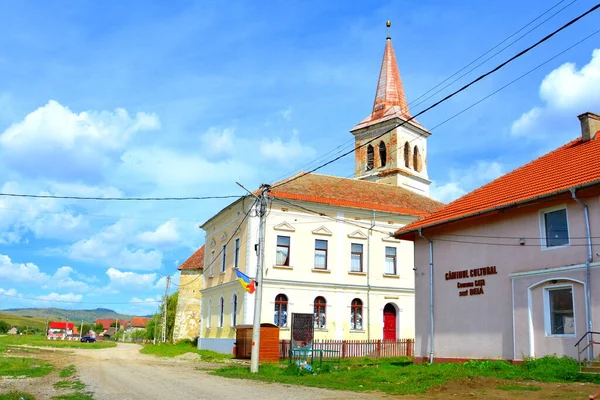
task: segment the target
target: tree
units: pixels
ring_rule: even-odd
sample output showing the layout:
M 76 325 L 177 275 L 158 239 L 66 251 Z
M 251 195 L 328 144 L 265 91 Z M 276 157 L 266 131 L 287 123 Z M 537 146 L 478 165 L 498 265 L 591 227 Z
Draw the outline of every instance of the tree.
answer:
M 9 329 L 10 331 L 11 325 L 5 321 L 1 320 L 0 321 L 0 333 L 7 333 Z
M 81 334 L 81 336 L 83 336 L 89 333 L 90 330 L 92 330 L 92 326 L 89 324 L 83 324 Z
M 99 334 L 103 332 L 104 330 L 103 324 L 97 323 L 93 325 L 91 329 L 97 334 Z
M 178 291 L 177 291 L 168 297 L 167 306 L 167 329 L 166 333 L 167 341 L 172 342 L 174 330 L 175 316 L 177 307 L 178 297 Z

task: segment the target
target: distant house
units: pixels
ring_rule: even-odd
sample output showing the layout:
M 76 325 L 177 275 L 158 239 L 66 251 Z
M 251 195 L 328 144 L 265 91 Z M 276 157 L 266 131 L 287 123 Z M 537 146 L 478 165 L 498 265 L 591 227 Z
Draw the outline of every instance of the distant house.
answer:
M 12 328 L 8 330 L 7 334 L 13 334 L 13 335 L 18 333 L 18 331 L 16 327 L 12 327 Z
M 127 326 L 127 330 L 138 330 L 145 329 L 147 324 L 150 319 L 149 318 L 137 317 L 132 317 Z
M 48 326 L 47 336 L 50 338 L 62 337 L 71 335 L 73 334 L 74 324 L 71 322 L 66 322 L 58 321 L 56 322 L 50 322 Z
M 109 328 L 99 335 L 100 336 L 107 339 L 113 337 L 117 332 L 116 328 L 114 327 L 109 327 Z
M 105 330 L 109 329 L 113 323 L 118 322 L 119 327 L 123 326 L 127 326 L 128 322 L 129 321 L 124 320 L 106 319 L 98 319 L 94 322 L 97 324 L 101 324 Z

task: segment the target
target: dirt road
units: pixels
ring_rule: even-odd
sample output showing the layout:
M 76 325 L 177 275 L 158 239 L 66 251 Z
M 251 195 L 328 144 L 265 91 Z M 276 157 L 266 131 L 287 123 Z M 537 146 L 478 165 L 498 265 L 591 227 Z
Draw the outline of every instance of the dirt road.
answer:
M 287 385 L 263 383 L 253 381 L 229 379 L 209 375 L 206 371 L 196 370 L 203 364 L 174 360 L 162 360 L 152 356 L 140 354 L 138 345 L 119 343 L 117 347 L 98 350 L 75 350 L 75 362 L 82 382 L 88 385 L 88 390 L 93 391 L 95 399 L 144 400 L 155 399 L 175 399 L 179 400 L 194 399 L 207 399 L 214 400 L 227 399 L 246 400 L 309 399 L 313 400 L 322 399 L 333 400 L 387 398 L 374 394 L 361 394 Z

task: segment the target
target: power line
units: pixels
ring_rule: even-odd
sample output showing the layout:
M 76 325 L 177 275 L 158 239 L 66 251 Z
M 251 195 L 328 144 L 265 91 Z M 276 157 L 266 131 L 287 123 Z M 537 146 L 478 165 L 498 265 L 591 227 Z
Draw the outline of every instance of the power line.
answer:
M 490 75 L 496 72 L 513 61 L 521 57 L 533 49 L 551 38 L 563 30 L 567 28 L 586 16 L 600 8 L 600 4 L 596 4 L 594 7 L 568 22 L 528 47 L 492 69 L 453 92 L 411 117 L 378 135 L 372 139 L 324 163 L 306 172 L 300 174 L 271 187 L 274 189 L 292 182 L 324 167 L 372 143 L 391 131 L 406 124 L 421 115 L 438 106 L 478 82 Z
M 174 282 L 171 283 L 178 287 L 182 287 L 187 286 L 194 282 L 205 274 L 213 265 L 219 258 L 223 251 L 226 247 L 233 239 L 253 209 L 257 202 L 256 199 L 245 214 L 244 212 L 244 216 L 227 241 L 224 246 L 222 246 L 220 251 L 215 255 L 211 262 L 207 266 L 203 267 L 203 271 L 196 277 L 190 281 L 186 283 L 181 285 Z M 207 249 L 205 247 L 205 259 L 206 257 L 206 253 Z
M 245 197 L 242 195 L 212 196 L 208 196 L 200 197 L 196 196 L 188 197 L 97 197 L 75 196 L 42 195 L 8 193 L 0 193 L 0 196 L 11 197 L 27 198 L 60 199 L 81 200 L 115 201 L 176 201 L 199 200 L 219 199 L 236 198 Z
M 430 95 L 415 104 L 417 106 L 439 93 L 459 80 L 490 60 L 497 55 L 520 40 L 539 27 L 570 6 L 578 0 L 574 0 L 553 14 L 549 17 L 538 24 L 513 41 L 508 44 L 480 63 L 478 64 Z M 430 92 L 449 80 L 467 68 L 518 33 L 550 11 L 559 5 L 563 0 L 555 5 L 544 13 L 536 18 L 495 46 L 449 77 L 425 93 L 426 94 Z M 415 102 L 425 95 L 423 95 L 412 101 Z
M 563 3 L 566 0 L 561 0 L 553 6 L 510 35 L 487 51 L 436 85 L 407 104 L 408 106 L 422 98 L 432 91 L 452 78 L 482 58 L 530 25 Z M 276 178 L 274 181 L 277 181 L 286 177 L 287 176 L 292 176 L 306 168 L 308 168 L 330 154 L 334 153 L 340 149 L 345 148 L 355 139 L 351 139 L 332 149 L 306 164 L 290 172 Z M 537 28 L 577 1 L 578 0 L 573 0 L 573 1 L 530 30 L 483 62 L 477 65 L 474 69 L 478 67 L 530 33 Z M 418 105 L 431 97 L 430 96 L 415 105 Z M 466 73 L 469 74 L 473 69 Z M 457 79 L 463 78 L 463 75 Z M 446 86 L 440 90 L 442 90 L 448 86 Z M 449 84 L 455 83 L 454 81 Z M 434 95 L 438 93 L 437 91 Z
M 484 101 L 522 79 L 523 78 L 533 72 L 582 43 L 589 39 L 600 32 L 599 29 L 570 46 L 533 68 L 494 91 L 475 102 L 441 122 L 428 130 L 431 132 L 460 115 Z M 360 168 L 351 174 L 345 177 L 340 177 L 340 181 L 345 178 L 349 178 L 361 171 Z M 391 150 L 389 154 L 390 156 L 394 154 L 398 151 L 398 148 Z M 409 144 L 416 140 L 416 138 L 405 142 Z M 552 200 L 543 200 L 547 202 Z
M 463 241 L 448 239 L 434 238 L 433 241 L 441 241 L 446 242 L 457 243 L 477 245 L 502 246 L 508 246 L 523 247 L 527 246 L 540 247 L 540 244 L 526 244 L 514 243 L 516 244 L 508 243 L 491 243 L 485 242 L 467 241 Z M 588 247 L 588 243 L 584 244 L 569 244 L 568 247 Z M 599 243 L 592 243 L 592 246 L 597 246 Z

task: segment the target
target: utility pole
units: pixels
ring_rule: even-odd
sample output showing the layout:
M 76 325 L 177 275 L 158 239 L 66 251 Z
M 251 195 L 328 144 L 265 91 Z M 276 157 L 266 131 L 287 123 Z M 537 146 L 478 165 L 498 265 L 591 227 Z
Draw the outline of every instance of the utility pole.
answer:
M 81 320 L 80 333 L 80 339 L 83 335 L 83 331 L 82 333 L 83 327 L 83 319 Z
M 168 296 L 170 284 L 170 275 L 168 275 L 166 281 L 166 285 L 164 298 L 163 303 L 162 321 L 162 325 L 161 338 L 163 343 L 166 342 L 167 314 L 167 308 Z
M 250 369 L 251 373 L 258 373 L 259 367 L 260 328 L 263 278 L 263 266 L 264 262 L 266 221 L 268 194 L 271 185 L 263 184 L 260 187 L 261 193 L 258 198 L 257 213 L 259 217 L 259 239 L 257 261 L 256 285 L 254 311 L 253 332 L 251 354 L 251 362 Z

